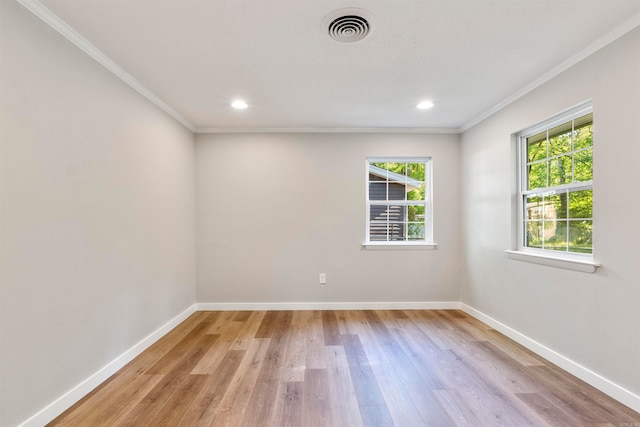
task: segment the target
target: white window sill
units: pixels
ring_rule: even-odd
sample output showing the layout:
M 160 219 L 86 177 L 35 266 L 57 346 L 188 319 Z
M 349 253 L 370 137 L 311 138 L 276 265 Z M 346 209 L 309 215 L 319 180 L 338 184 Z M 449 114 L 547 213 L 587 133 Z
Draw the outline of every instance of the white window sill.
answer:
M 367 250 L 437 250 L 437 243 L 411 242 L 367 242 L 362 244 L 363 248 Z
M 589 273 L 594 273 L 600 266 L 600 264 L 589 260 L 563 258 L 551 255 L 512 250 L 507 250 L 505 251 L 510 259 L 561 268 Z

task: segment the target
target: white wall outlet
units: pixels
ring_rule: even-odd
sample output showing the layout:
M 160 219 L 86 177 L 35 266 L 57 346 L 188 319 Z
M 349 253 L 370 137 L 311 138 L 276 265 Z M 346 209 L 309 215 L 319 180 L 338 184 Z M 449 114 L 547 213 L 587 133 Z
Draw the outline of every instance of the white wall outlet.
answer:
M 319 283 L 322 284 L 326 284 L 326 274 L 324 273 L 320 273 L 319 276 Z

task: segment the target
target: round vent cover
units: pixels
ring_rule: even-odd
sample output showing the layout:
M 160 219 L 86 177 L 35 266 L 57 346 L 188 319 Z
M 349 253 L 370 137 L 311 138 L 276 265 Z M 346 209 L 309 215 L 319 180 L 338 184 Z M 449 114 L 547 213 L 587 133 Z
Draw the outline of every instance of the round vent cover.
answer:
M 353 8 L 337 10 L 326 16 L 323 22 L 323 27 L 330 37 L 336 41 L 343 43 L 357 42 L 364 38 L 373 31 L 371 16 L 368 12 L 362 9 Z

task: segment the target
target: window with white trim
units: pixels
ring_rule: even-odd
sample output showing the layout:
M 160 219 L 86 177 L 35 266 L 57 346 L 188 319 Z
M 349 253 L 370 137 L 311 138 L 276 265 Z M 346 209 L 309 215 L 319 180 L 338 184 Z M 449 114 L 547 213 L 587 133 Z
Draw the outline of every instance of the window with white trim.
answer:
M 592 258 L 593 250 L 593 117 L 591 105 L 582 106 L 527 130 L 518 135 L 520 160 L 519 169 L 519 214 L 520 218 L 519 235 L 519 249 L 550 255 Z
M 421 158 L 367 158 L 367 219 L 366 242 L 384 244 L 432 244 L 432 198 L 431 159 L 427 157 Z

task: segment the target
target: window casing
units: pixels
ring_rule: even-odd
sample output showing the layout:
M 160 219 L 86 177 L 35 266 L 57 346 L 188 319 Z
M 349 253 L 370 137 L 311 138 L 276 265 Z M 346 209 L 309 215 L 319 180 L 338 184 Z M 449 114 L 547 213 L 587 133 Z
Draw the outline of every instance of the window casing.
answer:
M 428 244 L 433 243 L 432 232 L 432 186 L 431 159 L 427 157 L 417 158 L 368 158 L 366 165 L 367 169 L 366 220 L 366 244 L 395 245 Z
M 584 105 L 567 113 L 563 114 L 525 131 L 518 135 L 519 152 L 519 250 L 536 252 L 553 256 L 593 259 L 593 117 L 591 105 Z

